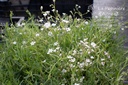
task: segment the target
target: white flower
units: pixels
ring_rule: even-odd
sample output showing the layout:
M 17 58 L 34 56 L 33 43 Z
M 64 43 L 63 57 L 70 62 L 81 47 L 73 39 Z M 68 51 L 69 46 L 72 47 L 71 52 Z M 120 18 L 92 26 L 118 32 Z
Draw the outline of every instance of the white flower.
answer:
M 22 41 L 22 44 L 26 44 L 26 41 Z
M 84 76 L 80 78 L 80 82 L 83 82 L 83 80 L 85 77 Z
M 40 19 L 39 22 L 43 22 L 43 19 Z
M 45 16 L 47 16 L 47 13 L 42 14 Z
M 39 29 L 42 31 L 45 29 L 43 28 Z
M 67 14 L 65 13 L 61 13 L 65 16 Z
M 51 13 L 49 12 L 51 11 L 46 11 L 47 14 Z
M 46 28 L 49 28 L 51 26 L 50 22 L 48 22 L 44 24 L 45 29 Z
M 107 57 L 110 58 L 111 58 L 109 54 Z
M 102 64 L 104 67 L 105 63 L 106 62 L 101 62 L 101 66 Z
M 121 28 L 122 32 L 124 29 L 125 28 Z
M 90 12 L 90 10 L 87 10 L 87 12 Z
M 38 33 L 34 36 L 38 37 L 40 34 Z
M 94 59 L 94 57 L 92 56 L 89 57 L 92 59 Z
M 55 12 L 55 9 L 52 9 L 53 12 Z
M 82 20 L 78 18 L 77 21 L 78 21 Z
M 41 6 L 40 8 L 41 12 L 43 10 L 43 6 Z
M 86 59 L 86 62 L 89 63 L 92 61 L 90 59 Z
M 76 62 L 74 61 L 77 59 L 73 58 L 68 61 L 72 62 Z
M 66 73 L 67 71 L 68 70 L 64 69 L 63 68 L 62 73 Z
M 65 29 L 67 32 L 72 30 L 69 28 L 65 28 Z
M 24 26 L 25 24 L 26 23 L 21 23 L 21 26 Z
M 89 24 L 86 20 L 85 24 L 88 25 Z
M 53 28 L 55 26 L 57 25 L 54 23 L 52 23 Z
M 98 16 L 95 16 L 95 18 L 98 18 Z
M 22 33 L 18 33 L 21 35 L 22 35 Z
M 70 22 L 66 20 L 62 20 L 63 21 L 61 22 L 68 23 Z
M 14 41 L 13 44 L 16 44 L 18 42 Z
M 72 64 L 68 65 L 71 67 L 69 68 L 74 68 L 76 66 Z
M 77 51 L 75 50 L 73 50 L 73 54 L 71 55 L 76 55 Z
M 58 44 L 58 42 L 56 42 L 55 41 L 54 46 L 57 46 Z
M 73 57 L 69 55 L 69 56 L 66 57 L 70 59 L 72 58 L 73 58 Z
M 53 49 L 49 49 L 47 53 L 48 54 L 52 53 L 54 50 Z
M 81 63 L 79 63 L 79 68 L 83 68 L 85 65 L 85 63 L 83 62 Z
M 97 45 L 93 42 L 91 42 L 91 45 L 94 49 L 96 46 Z
M 48 36 L 53 36 L 53 33 L 52 32 L 48 32 Z
M 116 34 L 116 31 L 112 32 L 115 34 Z
M 79 83 L 75 83 L 74 85 L 81 85 Z
M 33 45 L 37 42 L 33 41 L 29 44 Z
M 81 8 L 81 6 L 78 6 L 78 8 Z
M 108 55 L 108 52 L 104 51 L 104 54 L 107 55 Z
M 45 63 L 47 61 L 45 60 L 42 62 Z
M 60 48 L 61 47 L 56 47 L 56 50 L 59 50 Z
M 53 0 L 54 3 L 56 0 Z
M 101 61 L 104 61 L 106 59 L 102 58 Z

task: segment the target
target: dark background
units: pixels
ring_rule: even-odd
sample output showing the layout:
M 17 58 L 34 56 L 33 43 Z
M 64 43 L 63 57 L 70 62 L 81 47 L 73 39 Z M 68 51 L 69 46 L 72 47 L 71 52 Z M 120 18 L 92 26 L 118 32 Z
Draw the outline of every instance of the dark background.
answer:
M 2 2 L 0 0 L 0 17 L 9 17 L 10 10 L 11 11 L 13 11 L 15 17 L 16 16 L 23 16 L 27 17 L 26 10 L 27 8 L 32 14 L 36 15 L 40 15 L 41 11 L 40 10 L 40 6 L 43 6 L 43 10 L 45 11 L 49 11 L 53 9 L 48 5 L 53 4 L 53 1 L 51 0 L 30 0 L 29 3 L 30 4 L 21 4 L 13 5 L 11 1 L 7 0 L 8 1 Z M 82 7 L 79 9 L 82 13 L 85 13 L 87 10 L 89 5 L 93 4 L 93 0 L 56 0 L 56 8 L 59 12 L 60 14 L 65 13 L 69 14 L 69 11 L 72 10 L 73 10 L 73 9 L 77 3 L 79 5 Z M 88 13 L 85 17 L 84 15 L 85 18 L 93 16 L 90 14 L 92 13 Z M 19 0 L 21 1 L 23 0 Z

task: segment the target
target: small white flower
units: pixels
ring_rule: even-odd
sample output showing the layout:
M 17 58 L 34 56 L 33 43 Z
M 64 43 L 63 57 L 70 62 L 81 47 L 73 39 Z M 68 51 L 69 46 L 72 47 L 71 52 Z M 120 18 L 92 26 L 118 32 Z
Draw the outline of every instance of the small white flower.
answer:
M 96 43 L 92 42 L 91 41 L 91 45 L 94 49 L 96 47 Z
M 68 61 L 72 62 L 76 62 L 74 61 L 77 59 L 73 58 Z
M 54 46 L 57 46 L 58 44 L 58 42 L 56 42 L 55 41 Z
M 89 63 L 92 61 L 90 59 L 86 59 L 86 62 Z
M 109 27 L 110 29 L 112 26 L 112 24 L 110 24 Z
M 55 9 L 52 9 L 53 12 L 55 12 Z
M 89 57 L 92 59 L 94 59 L 94 56 Z
M 84 76 L 80 78 L 80 82 L 83 82 L 83 80 L 85 77 Z
M 69 68 L 74 68 L 76 66 L 72 64 L 68 65 L 71 67 Z
M 62 73 L 66 73 L 67 71 L 68 70 L 64 69 L 63 68 Z
M 33 45 L 37 42 L 33 41 L 29 44 Z
M 70 59 L 72 58 L 73 58 L 73 57 L 69 55 L 69 56 L 66 57 Z
M 42 31 L 45 29 L 43 28 L 39 29 Z
M 45 29 L 46 28 L 49 28 L 51 26 L 50 22 L 48 22 L 44 24 Z
M 67 14 L 65 13 L 61 13 L 65 16 Z
M 78 6 L 78 8 L 81 8 L 81 6 Z
M 81 85 L 79 83 L 75 83 L 74 85 Z
M 43 22 L 43 19 L 40 19 L 39 22 Z
M 54 23 L 52 23 L 53 28 L 55 26 L 57 25 Z
M 13 44 L 17 44 L 16 40 L 15 42 L 14 40 Z
M 90 10 L 87 10 L 87 12 L 90 12 Z
M 86 20 L 85 24 L 88 25 L 89 24 Z
M 21 23 L 21 26 L 24 26 L 25 24 L 26 23 Z
M 81 63 L 79 63 L 79 68 L 83 68 L 85 65 L 85 63 L 83 62 Z
M 43 6 L 41 6 L 40 8 L 41 12 L 43 10 Z
M 54 50 L 53 49 L 49 49 L 47 53 L 48 54 L 52 53 Z
M 107 57 L 110 58 L 111 58 L 109 54 Z
M 53 0 L 54 3 L 56 0 Z
M 106 62 L 101 62 L 101 66 L 102 64 L 104 67 L 105 63 Z
M 69 28 L 65 28 L 65 30 L 68 32 L 72 30 Z
M 106 59 L 102 58 L 101 61 L 104 61 Z
M 104 54 L 107 55 L 108 55 L 108 52 L 104 51 Z
M 46 17 L 47 15 L 47 13 L 42 14 Z
M 62 22 L 66 23 L 70 23 L 69 22 L 68 20 L 62 20 Z
M 83 40 L 84 42 L 88 40 L 88 38 L 86 38 Z
M 49 12 L 51 11 L 46 11 L 47 14 L 51 13 Z
M 95 16 L 96 20 L 98 17 L 99 16 Z
M 52 32 L 48 32 L 48 36 L 53 36 L 53 33 Z
M 45 63 L 47 61 L 45 60 L 42 62 Z
M 76 7 L 78 7 L 78 4 L 76 4 Z
M 112 32 L 115 34 L 116 34 L 116 31 Z
M 18 33 L 21 35 L 22 35 L 22 33 Z
M 59 56 L 62 56 L 62 54 L 59 54 Z
M 107 40 L 105 39 L 101 40 L 104 42 Z
M 59 50 L 60 48 L 61 47 L 56 47 L 56 50 Z
M 82 20 L 78 18 L 77 21 L 78 21 Z
M 77 51 L 75 50 L 73 50 L 73 54 L 71 55 L 76 55 Z
M 26 41 L 22 41 L 23 46 L 25 43 L 26 45 Z
M 121 28 L 122 32 L 124 29 L 125 28 Z
M 34 36 L 38 37 L 40 34 L 38 33 Z

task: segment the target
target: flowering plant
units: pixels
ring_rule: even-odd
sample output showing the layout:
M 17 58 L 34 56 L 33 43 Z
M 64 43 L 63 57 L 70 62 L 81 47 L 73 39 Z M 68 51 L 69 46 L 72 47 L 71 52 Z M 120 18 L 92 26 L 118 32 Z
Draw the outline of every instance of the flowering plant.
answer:
M 44 16 L 38 20 L 34 20 L 31 18 L 21 23 L 26 23 L 20 26 L 13 25 L 10 27 L 6 26 L 6 44 L 1 45 L 1 49 L 0 54 L 1 55 L 0 62 L 0 84 L 10 85 L 20 85 L 18 84 L 25 85 L 110 85 L 122 85 L 123 77 L 125 73 L 121 71 L 126 67 L 128 59 L 125 56 L 125 50 L 121 48 L 122 43 L 120 43 L 121 39 L 117 39 L 118 35 L 119 26 L 115 27 L 115 26 L 108 27 L 103 29 L 103 27 L 99 26 L 99 21 L 101 25 L 100 17 L 90 20 L 86 20 L 82 18 L 72 18 L 72 16 L 67 16 L 64 12 L 64 15 L 55 17 L 50 15 L 49 12 L 42 12 Z

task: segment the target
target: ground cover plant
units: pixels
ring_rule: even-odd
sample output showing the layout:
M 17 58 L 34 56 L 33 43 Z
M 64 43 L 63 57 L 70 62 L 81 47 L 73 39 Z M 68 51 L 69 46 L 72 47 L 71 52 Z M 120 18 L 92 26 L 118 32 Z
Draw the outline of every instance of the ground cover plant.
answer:
M 106 18 L 99 18 L 95 17 L 90 20 L 86 20 L 82 18 L 81 12 L 75 12 L 81 15 L 79 18 L 74 18 L 73 16 L 64 14 L 60 16 L 55 9 L 54 5 L 52 5 L 53 9 L 52 11 L 56 16 L 49 15 L 49 11 L 43 11 L 43 7 L 41 7 L 42 13 L 44 18 L 41 17 L 36 21 L 28 11 L 28 13 L 31 17 L 27 20 L 22 22 L 20 25 L 16 25 L 12 24 L 10 27 L 6 24 L 6 34 L 5 43 L 0 44 L 0 84 L 3 85 L 123 85 L 123 78 L 127 73 L 121 72 L 126 67 L 128 59 L 124 56 L 127 52 L 121 47 L 122 43 L 121 38 L 118 38 L 119 30 L 120 26 L 112 24 L 117 22 L 115 22 L 114 18 L 110 18 L 111 20 L 108 27 L 104 28 L 98 24 L 105 24 L 101 21 Z M 78 4 L 75 8 L 79 8 Z

